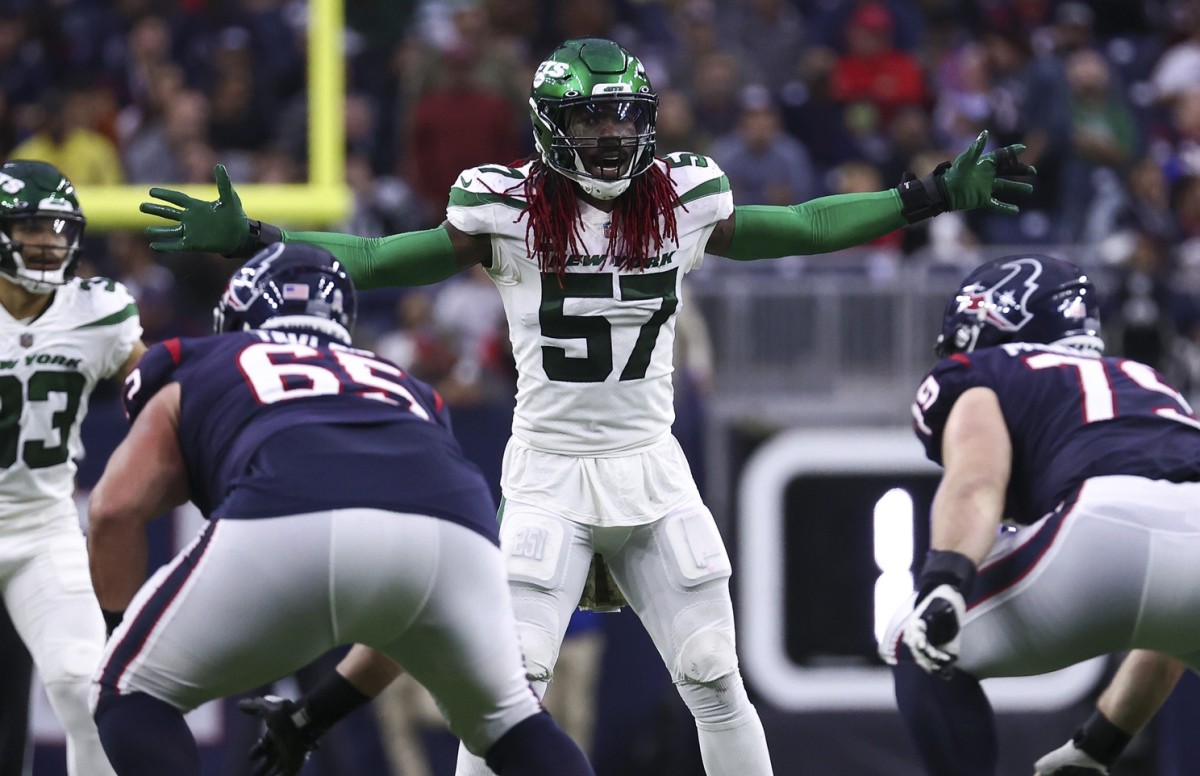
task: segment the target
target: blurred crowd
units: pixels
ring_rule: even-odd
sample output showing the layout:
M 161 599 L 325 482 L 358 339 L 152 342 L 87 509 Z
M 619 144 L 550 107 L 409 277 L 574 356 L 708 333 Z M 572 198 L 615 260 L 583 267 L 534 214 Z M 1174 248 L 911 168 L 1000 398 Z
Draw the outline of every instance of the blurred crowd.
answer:
M 978 212 L 951 215 L 878 239 L 870 250 L 891 260 L 957 261 L 980 245 L 1084 245 L 1111 278 L 1110 338 L 1122 351 L 1152 363 L 1187 362 L 1200 326 L 1200 0 L 350 0 L 345 0 L 347 28 L 346 173 L 357 205 L 341 230 L 372 237 L 438 224 L 457 172 L 477 164 L 514 161 L 533 152 L 526 101 L 533 68 L 562 39 L 595 35 L 613 38 L 642 58 L 659 93 L 658 150 L 708 153 L 726 170 L 738 204 L 793 204 L 816 196 L 893 187 L 907 169 L 923 175 L 989 128 L 993 147 L 1021 141 L 1040 174 L 1017 219 Z M 226 164 L 235 182 L 300 182 L 306 178 L 305 5 L 301 0 L 0 0 L 0 152 L 55 161 L 80 188 L 109 183 L 209 183 L 216 161 Z M 360 334 L 383 353 L 439 385 L 453 402 L 472 403 L 510 394 L 513 375 L 499 299 L 482 273 L 469 273 L 430 289 L 368 294 Z M 149 340 L 207 330 L 207 313 L 230 267 L 209 256 L 160 262 L 137 233 L 90 236 L 86 271 L 118 277 L 138 295 Z

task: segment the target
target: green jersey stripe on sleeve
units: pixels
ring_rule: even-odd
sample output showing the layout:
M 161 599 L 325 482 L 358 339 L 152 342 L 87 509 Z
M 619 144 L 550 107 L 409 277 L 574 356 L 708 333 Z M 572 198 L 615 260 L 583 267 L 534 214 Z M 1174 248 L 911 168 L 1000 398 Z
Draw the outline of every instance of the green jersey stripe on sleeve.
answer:
M 100 327 L 118 324 L 128 319 L 137 315 L 138 311 L 135 303 L 131 303 L 122 309 L 109 315 L 95 321 L 77 326 L 74 328 L 79 329 Z
M 698 185 L 679 196 L 680 204 L 683 205 L 701 198 L 708 196 L 725 193 L 730 191 L 730 185 L 727 176 L 722 175 L 718 178 L 712 179 Z
M 525 200 L 500 194 L 474 192 L 458 187 L 452 187 L 449 202 L 449 206 L 474 207 L 494 204 L 498 204 L 523 211 L 528 207 Z

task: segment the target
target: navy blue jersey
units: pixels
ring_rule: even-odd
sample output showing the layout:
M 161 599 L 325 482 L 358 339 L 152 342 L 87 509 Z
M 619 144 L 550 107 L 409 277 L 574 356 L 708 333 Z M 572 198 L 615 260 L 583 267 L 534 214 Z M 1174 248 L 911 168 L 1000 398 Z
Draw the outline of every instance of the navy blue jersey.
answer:
M 1146 365 L 1125 359 L 1088 357 L 1075 350 L 1044 345 L 1010 344 L 952 356 L 937 363 L 920 386 L 913 408 L 914 428 L 930 459 L 941 464 L 941 441 L 945 423 L 956 400 L 968 389 L 979 386 L 995 391 L 1012 441 L 1012 472 L 1008 490 L 1005 517 L 1021 524 L 1033 523 L 1070 496 L 1088 478 L 1107 475 L 1130 475 L 1174 481 L 1200 481 L 1200 424 L 1183 396 Z
M 193 502 L 210 518 L 257 518 L 352 507 L 367 507 L 438 516 L 464 524 L 498 542 L 494 506 L 487 484 L 476 467 L 464 457 L 451 432 L 449 414 L 435 390 L 367 351 L 351 348 L 317 335 L 265 330 L 168 341 L 151 346 L 127 384 L 126 409 L 133 420 L 157 391 L 172 381 L 180 384 L 181 406 L 178 432 Z

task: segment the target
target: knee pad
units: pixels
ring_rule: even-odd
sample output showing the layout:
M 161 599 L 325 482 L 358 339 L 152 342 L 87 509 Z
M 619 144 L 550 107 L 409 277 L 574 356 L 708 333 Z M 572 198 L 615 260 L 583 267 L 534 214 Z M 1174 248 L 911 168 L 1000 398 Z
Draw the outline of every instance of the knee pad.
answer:
M 62 683 L 87 685 L 99 665 L 102 654 L 102 644 L 81 639 L 68 642 L 59 642 L 49 649 L 38 655 L 37 663 L 39 675 L 44 684 Z
M 692 635 L 684 642 L 677 658 L 676 676 L 682 677 L 682 683 L 701 684 L 711 683 L 737 671 L 738 661 L 733 640 L 730 635 L 720 630 L 709 629 L 700 631 Z

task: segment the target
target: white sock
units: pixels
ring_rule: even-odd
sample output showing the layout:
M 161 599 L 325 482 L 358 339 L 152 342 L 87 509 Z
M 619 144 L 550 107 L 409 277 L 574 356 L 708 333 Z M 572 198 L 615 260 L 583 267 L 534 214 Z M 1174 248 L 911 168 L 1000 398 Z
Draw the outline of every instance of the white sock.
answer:
M 751 714 L 736 721 L 713 725 L 697 722 L 699 741 L 702 759 L 707 776 L 772 776 L 773 772 L 762 724 L 757 712 L 752 709 Z

